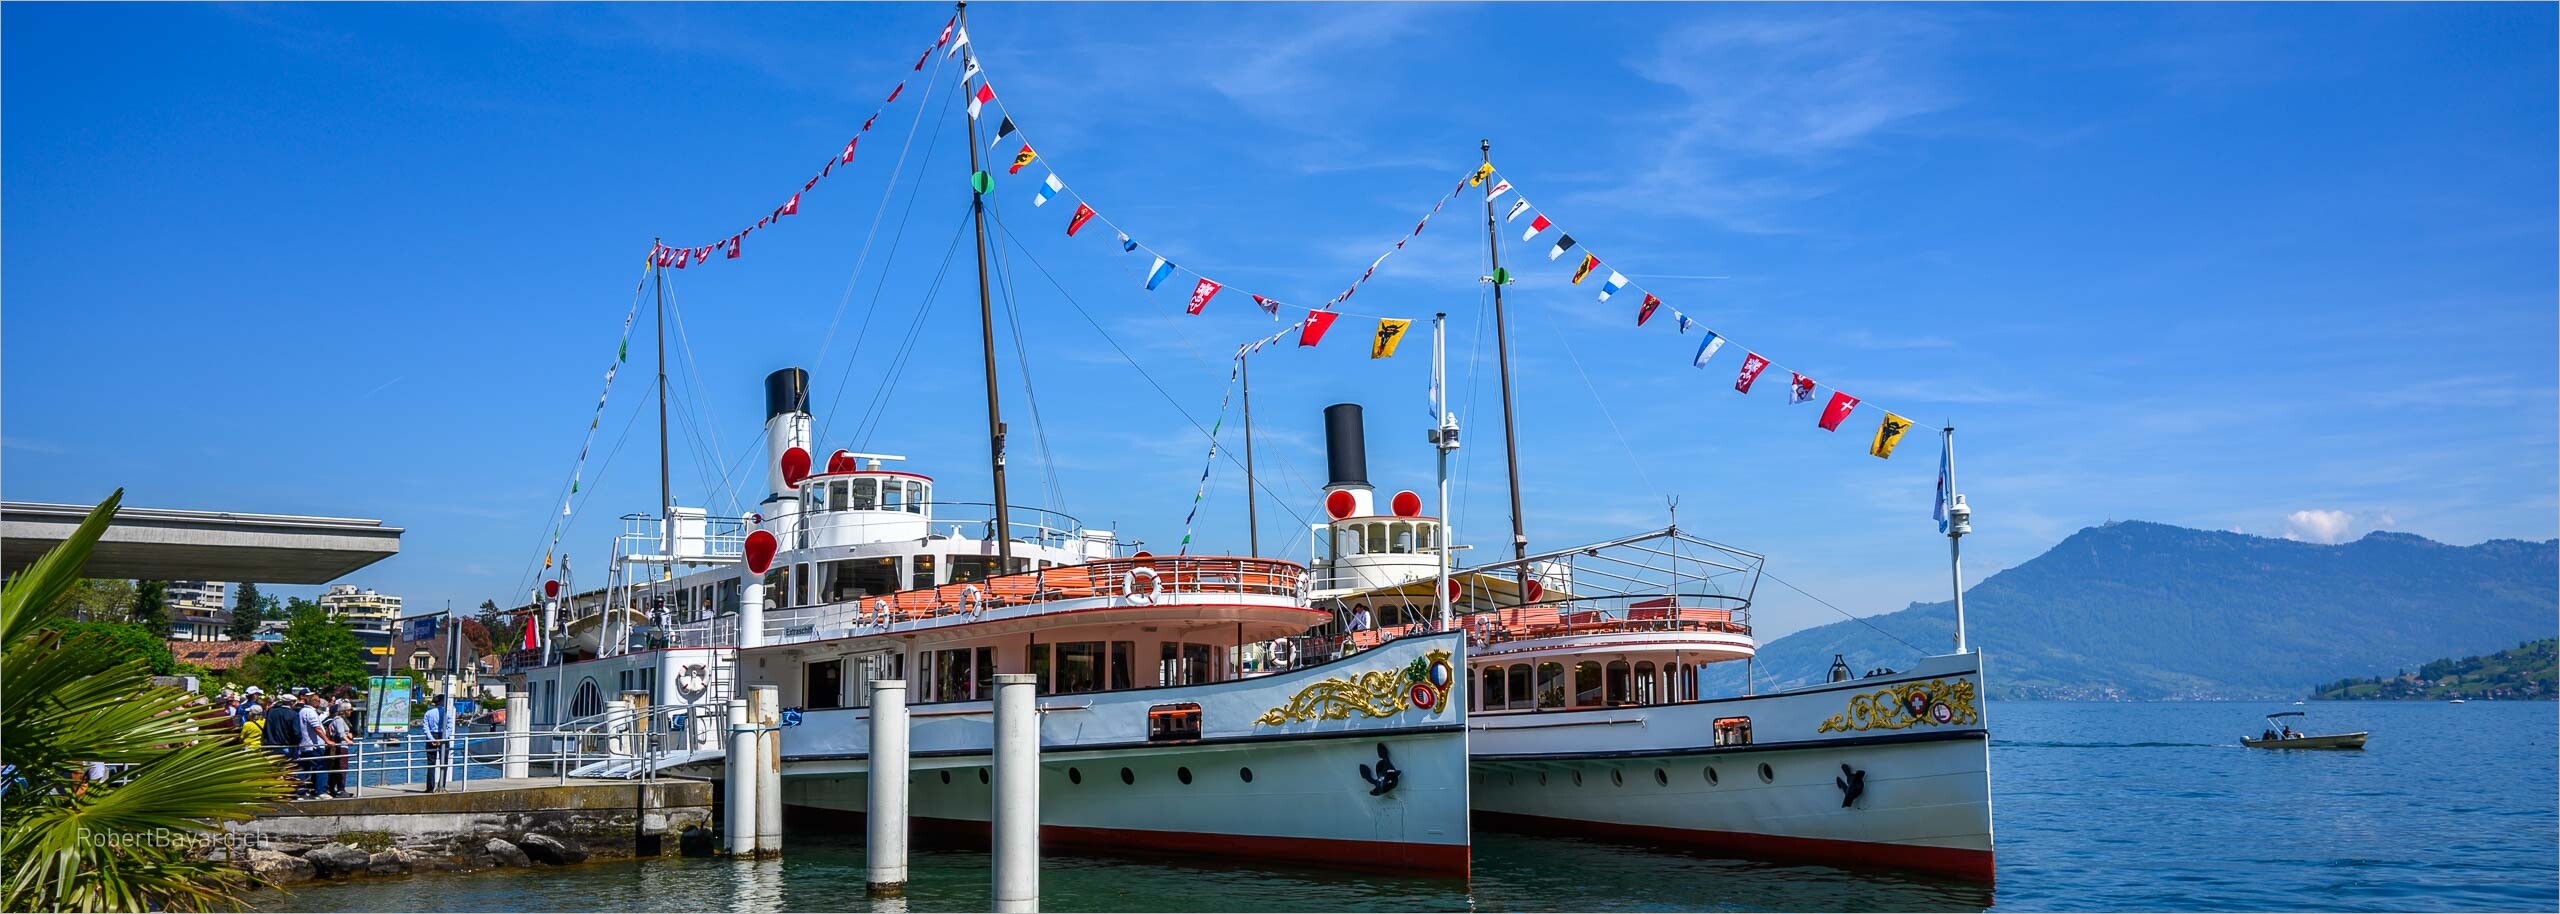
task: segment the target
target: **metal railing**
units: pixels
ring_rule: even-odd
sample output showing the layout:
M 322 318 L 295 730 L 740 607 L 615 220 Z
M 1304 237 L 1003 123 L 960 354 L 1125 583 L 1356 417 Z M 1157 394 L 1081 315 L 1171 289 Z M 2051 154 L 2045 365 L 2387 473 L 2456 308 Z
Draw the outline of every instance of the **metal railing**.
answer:
M 353 797 L 382 792 L 427 792 L 466 792 L 502 779 L 507 765 L 521 760 L 529 776 L 567 784 L 574 776 L 655 783 L 663 766 L 681 763 L 721 749 L 728 724 L 725 705 L 705 705 L 611 710 L 543 729 L 470 731 L 437 738 L 415 733 L 359 737 L 346 753 L 294 759 L 297 779 L 315 775 L 311 760 L 319 763 L 317 775 L 332 784 L 342 783 Z M 509 744 L 522 739 L 520 749 Z
M 1178 596 L 1223 595 L 1278 597 L 1293 602 L 1304 600 L 1304 567 L 1289 561 L 1251 558 L 1154 556 L 1145 558 L 1111 559 L 858 598 L 840 603 L 766 610 L 765 619 L 767 644 L 820 638 L 823 633 L 884 629 L 901 624 L 981 614 L 1003 608 L 1091 598 L 1114 598 L 1131 603 L 1151 603 Z

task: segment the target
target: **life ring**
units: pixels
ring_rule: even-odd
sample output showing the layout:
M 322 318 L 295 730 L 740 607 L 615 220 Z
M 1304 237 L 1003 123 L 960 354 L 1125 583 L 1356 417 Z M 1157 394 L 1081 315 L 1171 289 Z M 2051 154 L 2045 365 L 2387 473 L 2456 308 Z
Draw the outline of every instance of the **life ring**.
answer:
M 1269 642 L 1267 648 L 1271 663 L 1276 667 L 1285 669 L 1289 667 L 1292 659 L 1291 646 L 1288 640 L 1284 638 L 1278 638 Z
M 889 627 L 892 604 L 887 598 L 876 599 L 873 605 L 872 623 L 877 629 L 885 630 Z
M 982 617 L 985 611 L 985 600 L 980 590 L 976 585 L 972 584 L 964 587 L 961 595 L 962 611 L 972 619 Z
M 1134 603 L 1153 604 L 1162 597 L 1163 585 L 1157 573 L 1153 568 L 1145 566 L 1135 566 L 1123 575 L 1122 585 L 1125 597 Z M 1142 598 L 1138 583 L 1142 576 L 1149 587 Z

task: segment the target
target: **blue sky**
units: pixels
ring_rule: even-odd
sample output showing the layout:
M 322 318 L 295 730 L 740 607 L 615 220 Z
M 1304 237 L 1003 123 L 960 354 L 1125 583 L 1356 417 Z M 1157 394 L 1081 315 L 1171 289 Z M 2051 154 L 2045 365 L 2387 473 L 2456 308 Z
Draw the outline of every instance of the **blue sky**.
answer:
M 1003 343 L 1016 495 L 1168 548 L 1180 538 L 1206 442 L 1110 341 L 1203 423 L 1217 412 L 1233 345 L 1276 329 L 1240 292 L 1320 303 L 1398 238 L 1492 141 L 1506 177 L 1614 267 L 1748 348 L 1930 425 L 1960 425 L 1960 485 L 1978 509 L 1967 569 L 1977 579 L 2112 517 L 2334 542 L 2386 527 L 2459 543 L 2556 535 L 2555 26 L 2550 5 L 1755 6 L 1751 5 L 983 6 L 971 32 L 1003 99 L 1066 182 L 1142 240 L 1234 289 L 1198 318 L 1182 315 L 1184 280 L 1150 295 L 1105 232 L 1063 237 L 1064 208 L 1028 205 L 1039 168 L 997 180 L 1001 238 L 1050 456 L 1042 458 L 1009 336 Z M 942 5 L 10 6 L 0 13 L 0 277 L 0 485 L 11 500 L 90 501 L 121 485 L 134 505 L 377 517 L 408 530 L 401 555 L 350 578 L 430 607 L 518 595 L 538 561 L 650 238 L 709 244 L 776 207 L 862 122 L 949 15 Z M 1664 320 L 1636 329 L 1632 294 L 1602 304 L 1507 232 L 1532 545 L 1561 546 L 1661 524 L 1673 494 L 1684 526 L 1770 556 L 1771 572 L 1860 614 L 1944 597 L 1944 544 L 1929 521 L 1934 435 L 1881 462 L 1863 453 L 1874 411 L 1827 435 L 1768 378 L 1747 398 L 1730 390 L 1738 348 L 1700 371 Z M 884 405 L 869 446 L 908 455 L 954 499 L 984 498 L 983 406 L 966 240 L 948 282 L 927 295 L 966 206 L 954 73 L 909 85 L 857 157 L 738 259 L 674 274 L 677 500 L 726 511 L 759 498 L 760 377 L 786 364 L 812 367 L 825 447 L 852 446 L 867 405 Z M 1458 475 L 1460 536 L 1492 552 L 1506 533 L 1479 204 L 1463 195 L 1352 301 L 1332 343 L 1255 360 L 1256 457 L 1277 499 L 1263 503 L 1264 551 L 1301 557 L 1322 471 L 1318 409 L 1348 399 L 1370 406 L 1373 480 L 1428 491 L 1425 337 L 1388 362 L 1366 359 L 1364 318 L 1450 313 L 1452 390 L 1470 434 Z M 569 544 L 595 582 L 616 517 L 657 501 L 645 332 L 607 408 Z M 1198 525 L 1206 550 L 1243 550 L 1243 487 L 1221 460 Z M 1762 588 L 1767 635 L 1838 618 L 1781 588 Z

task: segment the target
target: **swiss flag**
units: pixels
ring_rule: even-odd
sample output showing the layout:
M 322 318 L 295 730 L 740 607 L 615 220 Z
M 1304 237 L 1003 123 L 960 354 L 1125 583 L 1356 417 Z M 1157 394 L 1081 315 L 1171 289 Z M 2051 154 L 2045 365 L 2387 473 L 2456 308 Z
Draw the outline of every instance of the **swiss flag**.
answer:
M 1312 347 L 1318 345 L 1322 337 L 1338 317 L 1338 313 L 1327 311 L 1310 311 L 1302 329 L 1299 342 L 1300 347 Z
M 849 164 L 853 163 L 859 136 L 849 140 L 840 158 L 841 163 Z
M 1220 283 L 1204 277 L 1198 281 L 1191 296 L 1186 312 L 1191 315 L 1199 315 L 1207 304 L 1222 287 Z
M 1834 431 L 1837 427 L 1850 413 L 1858 403 L 1858 399 L 1842 392 L 1835 391 L 1825 408 L 1819 422 L 1820 427 L 1827 431 Z
M 1734 388 L 1739 392 L 1748 394 L 1757 377 L 1767 368 L 1770 362 L 1754 353 L 1747 353 Z
M 734 236 L 729 241 L 727 245 L 726 259 L 738 259 L 741 255 L 741 238 Z
M 780 212 L 781 215 L 796 215 L 800 200 L 801 195 L 796 193 L 783 207 Z

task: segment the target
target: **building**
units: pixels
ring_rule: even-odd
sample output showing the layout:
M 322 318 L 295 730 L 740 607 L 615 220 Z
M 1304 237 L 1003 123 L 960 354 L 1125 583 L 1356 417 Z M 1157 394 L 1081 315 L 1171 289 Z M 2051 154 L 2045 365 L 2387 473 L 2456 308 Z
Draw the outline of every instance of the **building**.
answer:
M 230 586 L 224 582 L 186 581 L 170 581 L 166 584 L 165 595 L 171 620 L 171 639 L 181 641 L 215 641 L 230 640 L 227 631 L 232 615 L 226 607 Z
M 346 624 L 372 656 L 378 672 L 387 673 L 392 666 L 391 647 L 393 622 L 400 615 L 402 600 L 397 596 L 380 594 L 369 588 L 360 589 L 352 584 L 331 585 L 316 601 L 330 617 Z
M 219 679 L 236 670 L 251 657 L 269 651 L 274 645 L 258 641 L 204 641 L 170 640 L 169 645 L 177 662 L 201 667 Z

